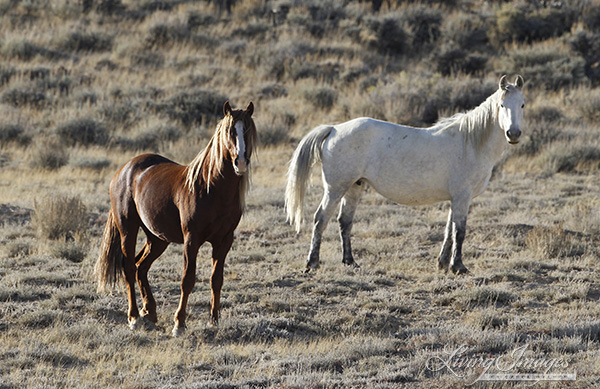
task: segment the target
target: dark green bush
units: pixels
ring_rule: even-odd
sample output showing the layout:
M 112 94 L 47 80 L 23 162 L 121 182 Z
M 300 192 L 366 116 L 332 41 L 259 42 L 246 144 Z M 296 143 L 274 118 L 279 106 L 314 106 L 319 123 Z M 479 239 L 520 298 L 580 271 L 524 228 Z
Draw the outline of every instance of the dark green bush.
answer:
M 165 59 L 163 55 L 156 52 L 144 51 L 142 52 L 135 52 L 130 55 L 130 60 L 132 68 L 143 67 L 153 69 L 159 69 L 163 67 L 165 62 Z
M 337 99 L 337 92 L 335 89 L 328 87 L 316 87 L 314 88 L 310 88 L 304 91 L 304 96 L 305 100 L 317 108 L 324 109 L 330 109 L 335 103 Z
M 600 33 L 600 7 L 596 4 L 590 3 L 584 7 L 583 12 L 581 12 L 581 16 L 585 25 L 591 30 L 597 33 Z
M 9 42 L 3 46 L 1 51 L 4 56 L 24 61 L 28 61 L 32 59 L 36 56 L 44 53 L 44 49 L 28 41 L 22 40 L 20 41 L 13 41 Z
M 458 112 L 471 110 L 479 105 L 495 92 L 498 87 L 495 82 L 482 82 L 476 79 L 466 79 L 453 85 L 451 95 L 449 101 L 450 103 L 447 109 L 453 112 Z
M 593 124 L 597 126 L 600 121 L 600 91 L 595 90 L 577 99 L 576 108 L 578 112 L 584 119 Z
M 470 74 L 475 74 L 484 70 L 488 59 L 487 56 L 476 54 L 468 54 L 468 52 L 456 46 L 451 46 L 447 47 L 443 46 L 440 52 L 434 55 L 433 60 L 436 65 L 436 70 L 443 75 L 447 76 L 459 73 Z
M 488 34 L 489 24 L 488 20 L 481 15 L 475 16 L 471 14 L 460 14 L 447 17 L 444 22 L 443 37 L 443 42 L 453 42 L 460 48 L 468 51 L 483 50 L 487 48 L 489 43 Z
M 71 160 L 71 165 L 77 168 L 92 170 L 102 170 L 110 166 L 111 164 L 110 160 L 103 158 L 88 158 L 82 157 L 84 158 L 78 158 L 72 161 Z
M 122 4 L 122 0 L 99 0 L 96 9 L 99 13 L 107 15 L 111 15 L 124 12 L 123 11 L 127 8 Z
M 187 22 L 187 27 L 190 29 L 195 29 L 201 27 L 207 26 L 212 24 L 216 21 L 215 17 L 209 14 L 203 14 L 196 12 L 192 12 L 188 15 Z
M 413 49 L 418 50 L 423 50 L 430 44 L 434 43 L 441 36 L 441 30 L 442 14 L 440 10 L 436 8 L 432 8 L 425 5 L 417 5 L 415 6 L 407 7 L 403 9 L 403 18 L 408 28 L 408 31 L 411 36 Z
M 47 100 L 45 94 L 41 92 L 27 88 L 18 87 L 14 87 L 5 91 L 1 96 L 0 101 L 4 103 L 12 105 L 16 107 L 29 106 L 36 108 L 42 108 L 46 104 Z
M 53 142 L 43 142 L 42 140 L 31 154 L 30 165 L 34 168 L 49 170 L 55 170 L 66 165 L 69 161 L 69 155 L 64 145 Z
M 178 140 L 184 133 L 179 128 L 171 126 L 158 126 L 143 132 L 133 137 L 118 137 L 113 141 L 113 145 L 124 150 L 149 150 L 149 149 L 157 151 L 160 145 L 166 142 L 173 142 Z
M 200 125 L 207 121 L 218 121 L 222 116 L 222 109 L 227 97 L 215 91 L 199 89 L 192 92 L 180 92 L 165 99 L 153 105 L 155 112 L 167 115 L 172 120 L 176 120 L 184 126 L 188 128 L 194 125 Z
M 559 129 L 560 124 L 555 121 L 547 120 L 536 121 L 532 120 L 528 120 L 528 124 L 524 130 L 526 140 L 522 144 L 518 149 L 518 154 L 531 156 L 535 155 L 542 150 L 542 148 L 556 141 L 564 136 Z
M 589 78 L 593 85 L 600 85 L 600 66 L 597 65 L 600 63 L 600 33 L 596 34 L 589 33 L 579 29 L 570 40 L 570 42 L 572 49 L 583 57 L 585 61 L 584 70 L 587 77 Z
M 4 124 L 0 123 L 0 142 L 3 143 L 19 141 L 24 131 L 23 125 L 15 124 Z
M 520 49 L 516 49 L 502 57 L 506 73 L 521 74 L 532 88 L 541 88 L 554 91 L 562 88 L 575 86 L 586 82 L 585 69 L 585 62 L 583 58 L 560 52 L 553 47 L 540 47 L 533 46 Z
M 59 258 L 63 258 L 71 262 L 77 263 L 81 263 L 87 254 L 89 250 L 85 245 L 77 242 L 67 241 L 62 241 L 64 242 L 59 242 L 53 245 L 51 249 L 51 254 L 55 257 Z
M 31 141 L 31 137 L 25 133 L 23 126 L 19 124 L 12 124 L 9 123 L 5 124 L 0 124 L 0 143 L 14 142 L 24 146 L 28 145 Z
M 111 129 L 122 130 L 131 128 L 131 126 L 138 122 L 141 118 L 141 112 L 135 104 L 128 100 L 121 103 L 108 103 L 100 107 L 98 111 L 101 114 L 103 119 Z
M 94 32 L 89 33 L 77 31 L 74 31 L 61 38 L 58 42 L 58 47 L 64 50 L 75 52 L 99 52 L 111 50 L 113 43 L 113 38 L 104 33 Z
M 151 27 L 148 32 L 145 39 L 147 46 L 152 47 L 162 47 L 166 45 L 171 45 L 174 43 L 183 42 L 190 39 L 191 34 L 189 30 L 186 26 L 180 25 L 158 24 Z
M 409 46 L 407 33 L 401 27 L 398 19 L 390 16 L 381 19 L 373 18 L 366 20 L 370 28 L 375 34 L 375 39 L 369 44 L 382 53 L 393 55 L 401 55 L 405 53 Z
M 3 56 L 23 61 L 29 61 L 38 56 L 40 56 L 49 59 L 59 59 L 68 57 L 64 53 L 42 47 L 26 40 L 12 40 L 2 46 L 0 52 Z
M 531 11 L 524 7 L 516 7 L 511 3 L 507 3 L 500 9 L 496 15 L 496 24 L 490 32 L 491 38 L 496 45 L 500 45 L 507 42 L 530 42 L 543 40 L 554 37 L 560 36 L 570 30 L 574 20 L 574 14 L 566 6 L 560 9 L 554 8 L 545 8 Z
M 95 145 L 103 145 L 107 143 L 108 139 L 108 132 L 102 123 L 93 119 L 87 118 L 77 118 L 58 125 L 54 130 L 63 144 L 69 146 L 80 145 L 84 146 Z
M 249 39 L 258 39 L 265 36 L 263 35 L 271 29 L 270 24 L 263 20 L 260 21 L 253 22 L 244 27 L 240 27 L 233 29 L 231 35 L 234 37 Z
M 17 74 L 17 71 L 13 68 L 6 67 L 2 66 L 0 66 L 0 86 L 6 85 L 10 82 L 11 78 Z
M 261 127 L 260 136 L 260 144 L 263 146 L 274 146 L 287 143 L 290 139 L 289 133 L 290 129 L 289 127 L 285 127 L 279 124 L 275 124 L 271 125 L 268 125 Z
M 563 150 L 556 150 L 550 151 L 549 162 L 555 172 L 572 172 L 581 169 L 585 169 L 598 170 L 600 167 L 600 147 L 589 145 L 581 145 L 577 146 L 567 147 Z

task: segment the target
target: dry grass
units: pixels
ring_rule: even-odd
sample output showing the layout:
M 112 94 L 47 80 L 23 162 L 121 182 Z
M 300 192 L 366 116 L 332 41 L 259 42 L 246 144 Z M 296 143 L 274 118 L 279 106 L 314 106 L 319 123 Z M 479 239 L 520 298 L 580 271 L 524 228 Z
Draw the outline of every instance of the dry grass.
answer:
M 429 370 L 431 359 L 466 344 L 469 356 L 501 357 L 526 344 L 529 357 L 567 359 L 567 365 L 549 372 L 577 374 L 577 381 L 558 383 L 571 387 L 596 387 L 600 381 L 600 264 L 599 161 L 595 49 L 600 36 L 595 20 L 597 1 L 564 3 L 562 8 L 546 8 L 523 2 L 483 7 L 483 2 L 384 2 L 379 12 L 372 12 L 376 2 L 274 2 L 278 14 L 265 13 L 261 0 L 238 1 L 230 14 L 209 2 L 166 1 L 0 2 L 0 176 L 0 387 L 407 387 L 461 387 L 473 381 L 475 372 L 465 368 L 461 379 L 447 369 Z M 360 203 L 353 232 L 358 271 L 343 267 L 335 221 L 324 233 L 321 270 L 310 274 L 302 273 L 310 241 L 308 226 L 299 235 L 284 222 L 283 195 L 287 163 L 300 137 L 317 124 L 343 121 L 361 115 L 416 125 L 427 125 L 443 116 L 473 107 L 489 94 L 503 72 L 519 72 L 527 77 L 524 141 L 497 167 L 487 192 L 473 201 L 463 256 L 472 273 L 461 278 L 439 272 L 434 261 L 442 243 L 447 204 L 415 208 L 394 205 L 369 190 Z M 200 249 L 196 285 L 189 303 L 188 333 L 180 340 L 169 337 L 178 300 L 182 261 L 182 246 L 172 245 L 149 271 L 160 315 L 156 330 L 129 331 L 123 294 L 97 295 L 92 274 L 109 205 L 108 184 L 116 169 L 137 153 L 155 151 L 184 164 L 192 160 L 211 135 L 226 98 L 236 107 L 255 101 L 257 128 L 264 144 L 253 161 L 253 181 L 247 209 L 226 264 L 220 327 L 208 327 L 210 247 Z M 314 211 L 321 196 L 319 176 L 315 170 L 306 213 Z M 493 387 L 516 387 L 522 383 L 500 382 Z M 536 387 L 555 387 L 550 382 L 539 382 Z

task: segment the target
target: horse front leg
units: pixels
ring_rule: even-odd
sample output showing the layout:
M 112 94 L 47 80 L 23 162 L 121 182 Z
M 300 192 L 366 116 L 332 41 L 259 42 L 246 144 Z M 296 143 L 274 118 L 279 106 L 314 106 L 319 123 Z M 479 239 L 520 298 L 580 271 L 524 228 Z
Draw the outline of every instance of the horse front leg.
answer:
M 176 312 L 174 321 L 175 323 L 172 333 L 175 338 L 182 335 L 185 330 L 186 310 L 189 296 L 193 289 L 196 279 L 196 259 L 199 248 L 201 244 L 192 238 L 191 234 L 187 235 L 184 240 L 184 261 L 183 274 L 181 282 L 181 296 L 179 306 Z
M 212 271 L 210 283 L 211 285 L 211 303 L 209 325 L 214 326 L 218 325 L 220 309 L 220 301 L 221 291 L 223 284 L 223 277 L 225 258 L 231 247 L 233 242 L 233 233 L 231 233 L 219 244 L 213 246 Z
M 456 274 L 463 274 L 468 273 L 468 269 L 464 265 L 462 261 L 462 248 L 466 231 L 467 216 L 471 199 L 469 195 L 468 199 L 461 201 L 452 202 L 452 236 L 453 238 L 452 253 L 449 265 L 449 269 Z

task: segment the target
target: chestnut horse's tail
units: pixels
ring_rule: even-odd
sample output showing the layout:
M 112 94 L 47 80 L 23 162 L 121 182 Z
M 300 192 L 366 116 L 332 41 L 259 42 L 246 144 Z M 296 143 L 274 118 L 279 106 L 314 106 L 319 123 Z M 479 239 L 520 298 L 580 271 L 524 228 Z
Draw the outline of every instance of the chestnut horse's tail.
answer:
M 334 128 L 330 126 L 319 126 L 313 130 L 302 139 L 295 151 L 291 160 L 287 175 L 288 176 L 285 197 L 285 204 L 288 221 L 295 226 L 297 231 L 299 231 L 303 220 L 303 208 L 305 195 L 310 175 L 310 170 L 313 164 L 321 158 L 321 152 L 322 144 Z
M 103 292 L 113 288 L 119 279 L 121 279 L 123 274 L 122 271 L 124 260 L 124 255 L 121 246 L 121 239 L 119 231 L 117 227 L 115 217 L 111 209 L 104 231 L 99 257 L 95 265 L 94 272 L 98 285 L 98 291 Z

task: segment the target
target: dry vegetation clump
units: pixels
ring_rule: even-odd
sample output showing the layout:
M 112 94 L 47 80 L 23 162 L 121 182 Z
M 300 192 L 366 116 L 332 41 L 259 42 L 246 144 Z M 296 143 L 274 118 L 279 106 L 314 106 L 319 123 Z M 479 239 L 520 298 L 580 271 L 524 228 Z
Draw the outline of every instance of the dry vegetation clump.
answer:
M 43 239 L 54 239 L 73 237 L 74 234 L 82 232 L 87 227 L 87 210 L 85 205 L 79 196 L 73 196 L 57 194 L 52 194 L 39 199 L 34 199 L 34 206 L 35 212 L 32 221 L 36 226 L 38 231 L 39 237 Z
M 600 252 L 599 171 L 600 2 L 593 0 L 562 2 L 538 1 L 286 1 L 135 1 L 131 0 L 35 1 L 0 0 L 0 325 L 0 387 L 48 386 L 89 387 L 462 387 L 476 380 L 476 372 L 461 367 L 459 378 L 447 369 L 430 370 L 430 362 L 466 345 L 466 357 L 509 357 L 516 348 L 526 346 L 528 358 L 564 358 L 568 364 L 549 373 L 577 373 L 577 380 L 558 383 L 569 387 L 597 387 L 600 379 Z M 298 234 L 284 221 L 283 196 L 287 163 L 299 139 L 315 126 L 364 116 L 417 126 L 429 126 L 441 118 L 476 106 L 495 90 L 500 75 L 524 75 L 526 106 L 522 140 L 495 170 L 487 191 L 473 201 L 463 257 L 473 273 L 460 278 L 437 272 L 436 263 L 448 210 L 445 204 L 416 208 L 396 206 L 367 190 L 359 206 L 353 231 L 358 271 L 342 267 L 336 222 L 323 235 L 321 270 L 311 274 L 301 273 L 311 239 L 306 229 Z M 261 147 L 253 162 L 253 181 L 245 214 L 228 258 L 222 297 L 222 319 L 218 328 L 207 326 L 211 247 L 200 249 L 195 290 L 190 297 L 188 331 L 182 339 L 171 339 L 169 332 L 179 296 L 183 249 L 172 244 L 149 272 L 159 312 L 157 328 L 132 332 L 127 328 L 126 301 L 122 294 L 99 295 L 91 278 L 109 205 L 108 187 L 115 170 L 137 153 L 158 152 L 180 163 L 189 163 L 207 143 L 228 99 L 235 107 L 253 100 Z M 322 193 L 314 189 L 306 201 L 313 211 Z M 521 382 L 497 382 L 495 388 L 519 387 Z M 552 382 L 538 382 L 538 387 L 554 387 Z M 542 373 L 524 368 L 513 372 Z

